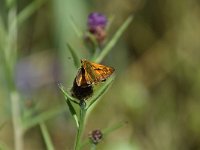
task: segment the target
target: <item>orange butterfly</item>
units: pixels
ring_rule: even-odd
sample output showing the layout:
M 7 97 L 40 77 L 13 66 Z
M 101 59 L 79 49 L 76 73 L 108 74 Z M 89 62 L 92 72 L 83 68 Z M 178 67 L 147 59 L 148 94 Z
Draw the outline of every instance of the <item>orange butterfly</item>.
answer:
M 101 82 L 106 80 L 108 77 L 112 75 L 112 74 L 115 70 L 114 68 L 91 62 L 87 61 L 86 59 L 82 59 L 81 62 L 82 65 L 78 72 L 76 77 L 75 79 L 78 86 L 83 86 L 81 87 L 90 86 L 93 84 L 97 84 Z

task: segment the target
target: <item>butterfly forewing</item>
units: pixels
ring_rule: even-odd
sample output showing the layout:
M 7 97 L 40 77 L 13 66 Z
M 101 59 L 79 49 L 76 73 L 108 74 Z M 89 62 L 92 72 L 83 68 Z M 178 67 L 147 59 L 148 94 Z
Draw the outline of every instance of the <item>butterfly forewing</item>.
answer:
M 89 84 L 96 84 L 100 82 L 104 81 L 114 72 L 114 68 L 105 66 L 103 65 L 98 64 L 90 62 L 86 60 L 82 60 L 81 63 L 82 61 L 82 67 L 85 71 L 85 79 L 88 85 Z

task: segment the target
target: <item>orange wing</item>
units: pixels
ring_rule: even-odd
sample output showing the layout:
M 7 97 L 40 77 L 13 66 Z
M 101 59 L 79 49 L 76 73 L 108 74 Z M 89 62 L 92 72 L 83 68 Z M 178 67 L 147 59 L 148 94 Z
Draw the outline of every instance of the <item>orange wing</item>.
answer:
M 86 60 L 81 60 L 82 66 L 83 70 L 84 68 L 85 74 L 85 79 L 87 83 L 87 84 L 91 85 L 92 84 L 96 84 L 106 80 L 109 76 L 111 76 L 115 69 L 111 67 L 106 66 L 99 64 L 93 63 Z

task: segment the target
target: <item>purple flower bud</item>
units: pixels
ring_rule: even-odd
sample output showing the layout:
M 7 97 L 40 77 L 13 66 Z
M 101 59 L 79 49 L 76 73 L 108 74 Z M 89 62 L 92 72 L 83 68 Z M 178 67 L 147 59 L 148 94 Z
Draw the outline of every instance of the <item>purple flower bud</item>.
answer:
M 90 14 L 89 13 L 88 20 L 88 26 L 89 30 L 94 30 L 98 27 L 105 28 L 107 24 L 107 19 L 104 15 L 100 13 L 95 12 Z
M 92 143 L 97 144 L 98 144 L 103 137 L 103 135 L 101 131 L 102 130 L 97 130 L 99 129 L 95 130 L 94 130 L 90 133 L 89 138 L 91 139 Z
M 95 12 L 90 14 L 89 13 L 88 20 L 88 31 L 95 39 L 98 44 L 101 45 L 104 41 L 107 35 L 106 28 L 107 23 L 107 19 L 104 15 L 100 13 Z M 92 37 L 87 37 L 86 39 L 91 42 L 93 40 L 89 39 Z

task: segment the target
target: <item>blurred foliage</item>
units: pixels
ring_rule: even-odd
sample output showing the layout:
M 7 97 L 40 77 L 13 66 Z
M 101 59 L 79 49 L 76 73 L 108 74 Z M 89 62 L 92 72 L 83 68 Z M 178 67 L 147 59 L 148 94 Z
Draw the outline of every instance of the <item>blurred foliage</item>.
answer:
M 111 37 L 116 30 L 125 20 L 129 15 L 133 13 L 135 17 L 133 22 L 124 35 L 104 61 L 107 65 L 115 67 L 117 76 L 112 87 L 100 102 L 93 109 L 88 120 L 86 127 L 85 138 L 91 130 L 98 128 L 106 128 L 120 121 L 127 121 L 128 124 L 109 135 L 99 145 L 98 149 L 107 150 L 113 149 L 118 150 L 189 150 L 196 150 L 200 149 L 200 96 L 199 92 L 200 88 L 200 50 L 200 2 L 196 0 L 184 0 L 180 1 L 168 0 L 123 0 L 102 0 L 78 1 L 68 0 L 46 0 L 43 5 L 31 14 L 20 26 L 18 30 L 18 55 L 15 73 L 15 80 L 18 90 L 21 94 L 21 108 L 26 109 L 34 108 L 36 110 L 30 115 L 34 117 L 58 106 L 59 107 L 65 104 L 61 93 L 58 89 L 57 82 L 62 82 L 70 90 L 77 70 L 73 66 L 74 63 L 68 50 L 66 44 L 70 43 L 80 57 L 87 58 L 89 54 L 81 41 L 74 31 L 69 18 L 73 17 L 75 23 L 84 31 L 86 28 L 86 22 L 87 14 L 92 11 L 104 12 L 108 16 L 115 16 L 108 36 Z M 1 0 L 0 5 L 0 99 L 0 147 L 6 147 L 8 149 L 13 149 L 13 135 L 8 85 L 7 86 L 6 75 L 3 69 L 3 63 L 2 47 L 6 42 L 6 34 L 3 29 L 8 27 L 7 20 L 8 8 L 5 1 Z M 59 150 L 72 149 L 75 136 L 75 123 L 66 108 L 65 114 L 63 111 L 52 118 L 45 122 L 46 123 L 55 148 Z M 39 126 L 34 126 L 27 131 L 25 135 L 25 150 L 41 150 L 46 149 L 40 130 Z M 17 0 L 17 12 L 21 12 L 30 4 L 35 1 L 29 0 Z

